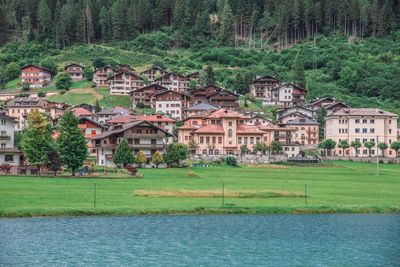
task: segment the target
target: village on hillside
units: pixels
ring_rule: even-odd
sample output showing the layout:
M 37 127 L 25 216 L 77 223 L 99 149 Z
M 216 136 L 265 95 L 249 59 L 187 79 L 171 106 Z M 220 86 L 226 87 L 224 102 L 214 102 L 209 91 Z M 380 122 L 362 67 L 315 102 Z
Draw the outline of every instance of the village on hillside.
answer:
M 37 168 L 30 165 L 16 139 L 28 126 L 28 116 L 34 109 L 44 113 L 52 126 L 52 136 L 57 139 L 59 118 L 69 109 L 79 121 L 79 126 L 87 143 L 88 159 L 85 164 L 107 167 L 115 167 L 115 155 L 121 140 L 126 139 L 133 157 L 141 153 L 147 158 L 138 165 L 150 167 L 158 166 L 161 162 L 153 163 L 154 154 L 163 155 L 172 143 L 185 144 L 190 158 L 205 161 L 211 161 L 227 155 L 235 156 L 241 161 L 268 163 L 278 161 L 318 159 L 320 155 L 346 159 L 379 157 L 396 160 L 400 146 L 399 140 L 398 115 L 375 108 L 354 108 L 333 98 L 324 98 L 306 101 L 307 90 L 293 83 L 284 82 L 273 76 L 257 76 L 248 86 L 248 100 L 261 102 L 263 106 L 275 108 L 274 117 L 267 118 L 263 112 L 245 111 L 240 104 L 243 100 L 238 93 L 212 84 L 199 85 L 199 72 L 186 75 L 170 72 L 156 66 L 137 74 L 129 65 L 122 65 L 118 68 L 107 65 L 95 70 L 92 77 L 94 86 L 108 88 L 110 95 L 125 95 L 131 98 L 131 108 L 125 108 L 120 106 L 104 109 L 97 105 L 83 104 L 74 106 L 49 100 L 45 97 L 37 96 L 10 96 L 1 110 L 0 163 L 2 170 L 20 174 L 38 174 Z M 32 88 L 41 88 L 49 85 L 52 81 L 52 71 L 36 65 L 26 65 L 21 70 L 21 86 Z M 74 63 L 65 66 L 64 71 L 72 81 L 85 80 L 84 65 Z M 136 111 L 143 108 L 153 109 L 153 114 L 144 114 Z

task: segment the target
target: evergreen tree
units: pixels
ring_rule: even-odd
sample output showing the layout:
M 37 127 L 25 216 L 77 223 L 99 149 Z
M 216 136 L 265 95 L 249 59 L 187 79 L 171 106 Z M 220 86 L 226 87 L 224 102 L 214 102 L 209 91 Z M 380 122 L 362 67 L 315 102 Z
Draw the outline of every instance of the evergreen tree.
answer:
M 54 172 L 54 176 L 57 176 L 57 172 L 61 170 L 63 165 L 63 163 L 60 155 L 58 151 L 54 147 L 51 147 L 47 153 L 48 159 L 48 161 L 46 165 L 47 169 L 48 169 Z
M 111 16 L 112 36 L 114 40 L 123 40 L 126 35 L 126 15 L 127 5 L 125 0 L 116 0 L 111 7 L 111 13 L 110 11 Z
M 233 14 L 228 0 L 225 0 L 224 6 L 222 11 L 220 20 L 221 20 L 219 32 L 219 39 L 223 42 L 228 45 L 232 44 L 235 32 L 235 23 Z
M 38 169 L 38 173 L 40 176 L 41 167 L 48 162 L 48 155 L 47 153 L 51 147 L 52 141 L 50 126 L 50 124 L 45 114 L 34 108 L 28 115 L 27 121 L 28 125 L 23 135 L 22 146 L 24 155 L 30 164 L 35 165 Z
M 99 101 L 100 100 L 96 99 L 95 108 L 95 112 L 97 113 L 101 111 L 102 110 L 100 104 L 99 105 Z
M 111 27 L 110 16 L 109 12 L 107 8 L 103 6 L 101 9 L 99 16 L 99 23 L 101 31 L 101 36 L 103 40 L 107 41 L 111 39 Z
M 122 166 L 124 167 L 129 164 L 133 164 L 135 161 L 133 156 L 132 151 L 129 147 L 129 146 L 128 142 L 126 138 L 122 138 L 116 149 L 115 155 L 114 158 L 114 164 L 116 164 L 118 166 Z
M 76 176 L 75 175 L 76 170 L 82 166 L 84 161 L 87 156 L 87 142 L 80 129 L 78 120 L 71 111 L 66 111 L 63 115 L 60 120 L 58 127 L 59 127 L 59 136 L 57 140 L 61 157 L 68 168 L 70 168 L 72 172 L 72 176 Z
M 327 115 L 327 110 L 323 107 L 322 107 L 318 110 L 317 115 L 317 122 L 319 125 L 319 138 L 321 141 L 324 137 L 325 119 L 325 118 Z
M 215 83 L 215 79 L 214 72 L 212 66 L 207 66 L 205 69 L 206 78 L 205 83 L 206 81 L 206 85 L 214 85 Z
M 38 8 L 38 18 L 40 30 L 44 35 L 44 37 L 49 37 L 49 36 L 51 29 L 52 23 L 51 25 L 52 20 L 52 16 L 51 11 L 48 5 L 47 0 L 40 0 Z
M 188 4 L 186 0 L 176 0 L 175 3 L 173 13 L 173 25 L 178 29 L 179 29 L 183 26 L 185 15 L 185 9 L 187 4 Z
M 164 161 L 169 167 L 173 165 L 178 166 L 180 166 L 181 161 L 186 159 L 187 157 L 188 152 L 188 148 L 185 144 L 174 143 L 169 145 L 165 153 L 164 154 Z
M 303 88 L 305 88 L 306 84 L 306 80 L 304 66 L 300 59 L 299 52 L 298 52 L 296 57 L 294 61 L 293 68 L 293 82 L 294 82 L 298 85 Z

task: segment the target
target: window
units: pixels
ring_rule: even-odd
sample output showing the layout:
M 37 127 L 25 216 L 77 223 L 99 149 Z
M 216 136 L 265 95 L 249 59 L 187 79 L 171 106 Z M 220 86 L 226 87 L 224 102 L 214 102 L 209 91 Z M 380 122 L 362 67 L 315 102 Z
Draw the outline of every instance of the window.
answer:
M 203 144 L 204 142 L 204 137 L 200 137 L 200 143 Z
M 358 128 L 356 128 L 355 131 L 355 133 L 360 133 L 360 129 Z
M 232 121 L 229 121 L 228 125 L 229 125 L 231 128 L 233 124 Z
M 363 142 L 364 143 L 368 142 L 368 139 L 363 139 L 362 143 Z
M 389 134 L 393 133 L 392 132 L 392 129 L 389 129 Z
M 355 123 L 360 123 L 360 120 L 359 119 L 355 119 Z
M 207 154 L 207 149 L 203 149 L 202 154 Z
M 216 137 L 212 137 L 212 143 L 215 144 L 216 144 Z
M 368 150 L 366 149 L 364 149 L 363 152 L 364 155 L 367 155 L 368 154 Z
M 6 146 L 6 144 L 5 143 L 1 143 L 1 148 L 5 148 Z
M 368 131 L 368 129 L 367 128 L 363 128 L 363 133 L 367 133 Z
M 370 123 L 373 124 L 375 123 L 375 120 L 374 119 L 370 119 Z
M 140 139 L 134 139 L 134 144 L 140 144 Z
M 250 144 L 254 144 L 254 137 L 250 137 Z
M 368 120 L 367 119 L 363 119 L 363 123 L 368 123 Z
M 248 141 L 248 137 L 244 137 L 244 144 L 247 145 Z
M 229 129 L 228 132 L 228 137 L 231 138 L 232 138 L 233 134 L 233 130 L 231 129 Z
M 5 155 L 5 161 L 8 162 L 13 162 L 14 158 L 13 160 L 13 155 Z
M 238 137 L 238 144 L 242 144 L 242 137 Z
M 222 144 L 222 137 L 218 137 L 218 143 L 221 144 Z
M 210 137 L 206 137 L 206 144 L 209 144 L 210 142 Z
M 375 129 L 374 128 L 370 128 L 370 133 L 375 133 Z
M 216 150 L 214 151 L 216 155 L 219 155 L 219 150 L 218 149 L 214 149 Z
M 6 122 L 3 118 L 3 120 L 1 120 L 1 124 L 4 125 L 6 124 Z M 14 110 L 13 109 L 13 111 L 14 111 Z

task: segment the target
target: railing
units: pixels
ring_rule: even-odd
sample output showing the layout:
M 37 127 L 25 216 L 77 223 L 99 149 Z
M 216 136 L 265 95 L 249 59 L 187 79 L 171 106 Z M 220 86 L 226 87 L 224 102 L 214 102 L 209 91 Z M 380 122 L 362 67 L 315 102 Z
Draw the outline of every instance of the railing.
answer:
M 8 135 L 0 135 L 0 140 L 9 140 L 12 138 Z

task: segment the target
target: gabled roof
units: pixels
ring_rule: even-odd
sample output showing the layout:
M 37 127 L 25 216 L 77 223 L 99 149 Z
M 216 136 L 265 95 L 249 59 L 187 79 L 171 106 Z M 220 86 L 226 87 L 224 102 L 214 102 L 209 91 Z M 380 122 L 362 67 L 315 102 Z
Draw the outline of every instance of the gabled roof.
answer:
M 145 124 L 150 127 L 155 128 L 165 133 L 167 137 L 168 136 L 173 136 L 172 134 L 168 133 L 169 132 L 165 130 L 150 123 L 151 122 L 143 121 L 133 121 L 135 122 L 130 122 L 123 124 L 121 128 L 114 130 L 110 130 L 94 137 L 93 139 L 102 139 L 112 135 L 115 134 L 121 133 L 134 127 L 137 126 Z
M 212 112 L 207 118 L 211 119 L 212 118 L 221 118 L 228 117 L 235 118 L 239 118 L 243 117 L 243 115 L 239 113 L 234 111 L 230 111 L 223 108 L 217 110 Z
M 77 117 L 88 116 L 92 116 L 95 114 L 90 111 L 84 108 L 80 107 L 73 109 L 73 114 Z
M 207 97 L 211 97 L 218 94 L 223 93 L 227 93 L 232 95 L 236 97 L 238 97 L 240 96 L 235 93 L 229 90 L 225 89 L 221 89 L 221 90 L 215 92 L 208 95 Z
M 262 117 L 261 115 L 255 114 L 257 115 L 250 115 L 250 117 L 245 118 L 248 120 L 256 119 L 257 118 L 271 122 L 272 122 L 272 120 L 268 118 Z
M 336 102 L 335 98 L 327 97 L 323 97 L 325 98 L 317 99 L 312 101 L 307 105 L 314 105 L 324 101 L 328 100 L 332 102 Z
M 280 80 L 277 78 L 271 75 L 266 75 L 264 76 L 263 76 L 256 78 L 252 81 L 251 82 L 251 83 L 265 79 L 271 79 L 275 80 L 279 82 Z
M 116 76 L 122 74 L 130 75 L 135 77 L 139 80 L 142 80 L 142 77 L 130 71 L 126 70 L 120 70 L 111 76 L 107 78 L 107 80 L 111 80 L 112 79 Z
M 8 107 L 15 107 L 13 106 L 25 108 L 28 107 L 44 107 L 47 102 L 47 101 L 45 98 L 41 97 L 32 97 L 28 96 L 30 97 L 19 97 L 9 100 L 6 105 Z
M 53 71 L 50 71 L 52 70 L 36 65 L 32 64 L 29 64 L 25 65 L 20 69 L 23 70 L 26 68 L 33 67 L 41 69 L 48 72 L 53 73 Z
M 223 134 L 225 133 L 222 126 L 220 125 L 210 124 L 201 127 L 194 131 L 196 133 L 210 133 L 219 134 Z
M 109 124 L 121 124 L 136 120 L 135 116 L 131 115 L 118 115 L 106 122 Z
M 155 80 L 155 81 L 159 81 L 166 77 L 171 75 L 175 75 L 183 78 L 186 80 L 188 80 L 190 79 L 185 76 L 184 75 L 173 72 L 170 73 L 167 73 L 156 79 Z
M 350 106 L 345 104 L 341 102 L 337 102 L 335 103 L 334 103 L 324 106 L 324 109 L 328 110 L 336 106 L 340 106 L 340 105 L 346 108 L 349 108 Z
M 110 65 L 107 65 L 103 66 L 99 68 L 95 69 L 94 73 L 95 72 L 99 70 L 107 68 L 111 68 L 114 72 L 117 72 L 119 70 L 115 68 Z
M 237 134 L 265 134 L 265 131 L 261 130 L 259 126 L 246 125 L 240 124 L 238 125 L 237 126 L 237 131 L 236 129 Z
M 164 116 L 160 114 L 153 114 L 155 115 L 150 115 L 136 116 L 137 121 L 138 120 L 141 120 L 151 122 L 164 122 L 173 123 L 177 122 L 175 120 Z
M 1 114 L 0 112 L 0 119 L 3 120 L 9 121 L 13 123 L 15 123 L 15 118 L 8 116 L 4 114 Z
M 304 118 L 299 118 L 301 119 L 296 119 L 290 120 L 285 124 L 287 125 L 319 125 L 314 119 Z
M 144 74 L 144 73 L 154 70 L 159 70 L 163 72 L 165 72 L 167 71 L 162 68 L 158 66 L 155 66 L 151 67 L 151 68 L 144 71 L 139 74 Z
M 85 66 L 81 64 L 76 63 L 73 63 L 66 65 L 64 68 L 65 71 L 68 67 L 72 66 L 76 66 L 82 68 L 86 67 Z
M 217 110 L 218 108 L 212 105 L 204 103 L 199 103 L 201 104 L 197 104 L 190 107 L 185 110 L 191 111 L 195 111 L 210 110 Z
M 311 116 L 308 116 L 303 113 L 296 111 L 295 112 L 289 113 L 283 116 L 279 116 L 279 120 L 280 120 L 287 117 L 294 115 L 294 114 L 304 118 L 313 119 Z
M 147 85 L 134 90 L 129 93 L 132 94 L 135 92 L 137 92 L 153 87 L 155 87 L 156 90 L 165 91 L 169 90 L 168 89 L 168 88 L 162 86 L 156 83 L 152 83 L 152 84 Z
M 162 91 L 157 93 L 153 95 L 153 97 L 165 94 L 165 93 L 169 93 L 171 92 L 175 93 L 191 98 L 191 96 L 185 93 L 175 91 L 171 90 L 164 90 L 166 91 Z
M 101 128 L 107 128 L 106 126 L 100 123 L 99 122 L 92 119 L 88 117 L 82 116 L 78 118 L 79 123 L 81 124 L 82 121 L 88 121 L 100 127 Z

